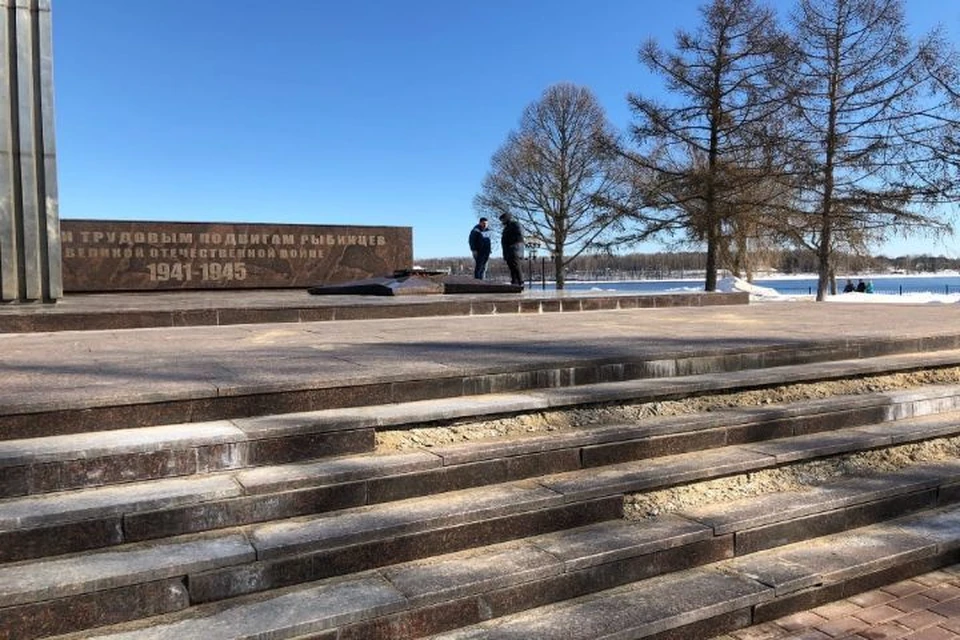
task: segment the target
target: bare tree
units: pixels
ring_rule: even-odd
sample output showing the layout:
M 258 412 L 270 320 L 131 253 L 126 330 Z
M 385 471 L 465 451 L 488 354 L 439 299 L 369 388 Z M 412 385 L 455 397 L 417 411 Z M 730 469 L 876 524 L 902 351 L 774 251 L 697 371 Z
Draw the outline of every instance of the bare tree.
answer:
M 933 35 L 915 44 L 906 35 L 902 0 L 799 0 L 791 17 L 800 61 L 793 79 L 791 141 L 784 149 L 792 156 L 788 163 L 796 189 L 795 208 L 783 227 L 796 244 L 816 253 L 818 265 L 817 300 L 823 300 L 832 284 L 834 251 L 866 253 L 870 246 L 894 233 L 922 230 L 941 232 L 950 231 L 941 206 L 957 199 L 957 182 L 951 177 L 949 158 L 942 152 L 950 129 L 956 126 L 955 111 L 935 80 L 950 67 L 944 45 Z
M 506 142 L 493 156 L 490 169 L 475 200 L 475 207 L 481 213 L 496 217 L 509 212 L 522 224 L 528 241 L 538 240 L 552 256 L 556 286 L 562 290 L 565 279 L 565 266 L 576 256 L 601 242 L 604 235 L 616 227 L 620 214 L 601 203 L 614 198 L 614 193 L 624 185 L 621 173 L 622 160 L 605 148 L 600 141 L 616 136 L 602 108 L 588 89 L 565 83 L 549 87 L 538 100 L 524 110 L 517 130 L 510 132 Z
M 642 215 L 641 229 L 674 232 L 681 230 L 694 240 L 707 244 L 705 290 L 716 290 L 718 268 L 727 232 L 749 227 L 744 217 L 764 210 L 756 198 L 771 193 L 771 185 L 759 188 L 768 175 L 754 166 L 764 157 L 757 149 L 772 146 L 764 137 L 784 103 L 772 79 L 787 63 L 786 39 L 778 30 L 774 13 L 753 0 L 714 0 L 701 7 L 703 22 L 696 33 L 677 32 L 674 53 L 663 50 L 651 39 L 640 50 L 640 62 L 663 78 L 671 102 L 658 102 L 634 93 L 627 98 L 636 118 L 632 131 L 638 150 L 627 154 L 636 170 L 645 176 L 647 192 L 646 209 Z
M 778 252 L 780 247 L 780 237 L 777 224 L 783 203 L 789 196 L 779 181 L 752 177 L 743 180 L 744 188 L 741 193 L 742 199 L 737 210 L 725 218 L 721 233 L 718 260 L 720 266 L 730 271 L 734 276 L 752 281 L 757 269 L 769 266 L 772 262 L 771 256 Z M 752 188 L 746 188 L 752 182 Z

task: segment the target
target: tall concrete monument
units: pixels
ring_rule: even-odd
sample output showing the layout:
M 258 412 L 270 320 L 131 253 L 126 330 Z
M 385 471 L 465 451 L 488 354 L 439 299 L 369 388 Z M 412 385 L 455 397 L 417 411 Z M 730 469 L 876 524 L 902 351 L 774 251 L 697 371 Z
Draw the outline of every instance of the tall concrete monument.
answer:
M 51 0 L 0 0 L 0 145 L 0 302 L 54 302 L 62 296 L 61 254 L 57 190 L 54 122 Z

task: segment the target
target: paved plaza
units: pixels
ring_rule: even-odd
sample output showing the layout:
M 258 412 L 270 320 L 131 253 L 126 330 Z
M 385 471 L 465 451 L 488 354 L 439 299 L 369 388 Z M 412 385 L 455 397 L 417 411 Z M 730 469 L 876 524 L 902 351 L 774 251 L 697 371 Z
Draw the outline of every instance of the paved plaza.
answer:
M 608 359 L 618 362 L 724 351 L 821 344 L 831 350 L 845 343 L 910 338 L 928 340 L 960 333 L 960 307 L 949 305 L 853 305 L 793 302 L 787 303 L 556 313 L 491 314 L 472 316 L 433 316 L 370 320 L 271 323 L 36 333 L 0 333 L 3 383 L 0 387 L 0 405 L 7 408 L 45 405 L 51 402 L 88 405 L 105 398 L 155 400 L 242 393 L 254 387 L 282 390 L 411 379 L 447 373 L 489 372 L 537 363 L 559 364 Z M 23 313 L 36 313 L 36 307 L 24 307 Z M 158 305 L 164 299 L 148 298 Z

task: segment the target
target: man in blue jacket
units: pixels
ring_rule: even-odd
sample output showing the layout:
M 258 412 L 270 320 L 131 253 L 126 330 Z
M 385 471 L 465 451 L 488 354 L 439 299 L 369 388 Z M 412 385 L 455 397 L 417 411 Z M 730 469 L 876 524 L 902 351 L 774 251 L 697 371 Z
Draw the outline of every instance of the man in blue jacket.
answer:
M 490 231 L 488 228 L 488 219 L 485 217 L 481 217 L 476 225 L 472 229 L 469 236 L 469 246 L 475 261 L 474 277 L 481 280 L 484 278 L 488 261 L 491 254 L 491 244 Z

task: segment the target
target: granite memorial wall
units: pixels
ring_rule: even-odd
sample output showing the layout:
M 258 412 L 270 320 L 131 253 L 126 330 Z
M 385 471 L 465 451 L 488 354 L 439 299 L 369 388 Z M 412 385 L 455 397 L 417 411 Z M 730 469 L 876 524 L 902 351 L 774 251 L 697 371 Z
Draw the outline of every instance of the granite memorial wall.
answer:
M 216 289 L 291 288 L 339 283 L 388 274 L 412 266 L 412 228 L 405 227 L 120 221 L 61 219 L 61 244 L 64 292 L 87 292 Z

